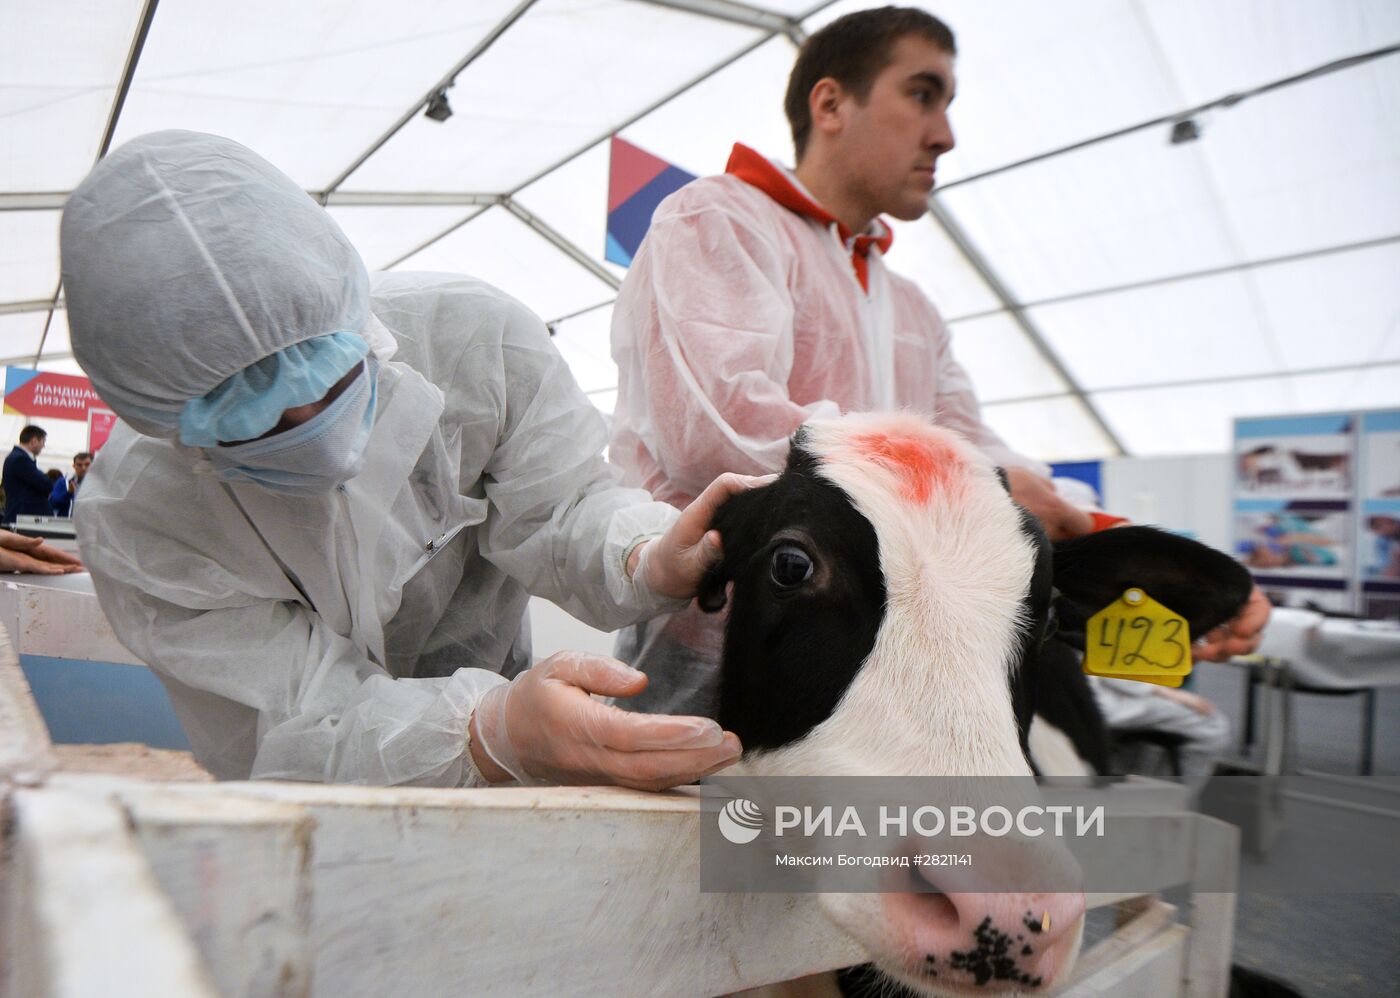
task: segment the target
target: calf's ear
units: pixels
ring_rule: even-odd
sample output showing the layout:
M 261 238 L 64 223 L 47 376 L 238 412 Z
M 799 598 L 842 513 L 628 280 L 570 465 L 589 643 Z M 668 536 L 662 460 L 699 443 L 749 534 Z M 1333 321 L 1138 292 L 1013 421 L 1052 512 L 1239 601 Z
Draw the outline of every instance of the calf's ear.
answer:
M 1053 571 L 1056 598 L 1055 607 L 1063 631 L 1081 631 L 1089 618 L 1133 587 L 1142 589 L 1153 599 L 1184 617 L 1194 638 L 1228 620 L 1240 610 L 1254 586 L 1249 572 L 1230 556 L 1205 545 L 1152 527 L 1126 526 L 1102 531 L 1054 544 Z
M 758 521 L 765 506 L 763 497 L 769 487 L 765 486 L 733 495 L 717 510 L 709 528 L 719 532 L 724 553 L 720 562 L 710 568 L 703 576 L 697 591 L 697 601 L 701 610 L 712 613 L 723 609 L 728 599 L 728 585 L 733 579 L 746 543 L 743 534 Z
M 698 589 L 696 599 L 701 610 L 708 613 L 713 613 L 723 609 L 727 602 L 728 573 L 724 571 L 726 563 L 722 562 L 706 572 L 702 579 Z

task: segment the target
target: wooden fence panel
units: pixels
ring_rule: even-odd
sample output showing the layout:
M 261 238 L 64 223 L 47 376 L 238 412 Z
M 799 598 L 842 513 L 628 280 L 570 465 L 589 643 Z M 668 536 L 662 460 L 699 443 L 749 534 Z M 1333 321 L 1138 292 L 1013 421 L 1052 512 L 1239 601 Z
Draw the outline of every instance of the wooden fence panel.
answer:
M 16 789 L 10 794 L 11 818 L 2 859 L 7 868 L 0 928 L 8 938 L 5 966 L 0 974 L 0 993 L 25 998 L 213 998 L 217 992 L 181 922 L 126 825 L 125 813 L 115 804 L 84 795 L 48 789 Z

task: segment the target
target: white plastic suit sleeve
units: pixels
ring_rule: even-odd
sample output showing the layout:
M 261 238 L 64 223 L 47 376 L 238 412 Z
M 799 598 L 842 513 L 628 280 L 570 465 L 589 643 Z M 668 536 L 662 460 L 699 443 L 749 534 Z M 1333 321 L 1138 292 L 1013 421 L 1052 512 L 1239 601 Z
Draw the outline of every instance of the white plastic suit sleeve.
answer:
M 840 405 L 827 398 L 802 406 L 791 400 L 786 386 L 792 368 L 794 308 L 781 262 L 786 258 L 764 236 L 728 210 L 711 210 L 666 216 L 655 221 L 647 239 L 650 251 L 644 271 L 626 282 L 614 318 L 615 331 L 621 323 L 643 327 L 648 317 L 629 314 L 629 309 L 647 310 L 654 303 L 663 350 L 651 350 L 640 359 L 653 406 L 666 412 L 653 423 L 661 464 L 671 485 L 687 495 L 698 495 L 719 470 L 758 475 L 781 471 L 787 457 L 789 437 L 805 420 L 840 416 Z
M 685 605 L 687 600 L 667 600 L 639 592 L 624 570 L 624 556 L 640 539 L 664 533 L 680 514 L 668 504 L 656 502 L 643 490 L 622 488 L 617 470 L 605 463 L 600 453 L 608 440 L 604 419 L 578 387 L 561 355 L 554 349 L 542 323 L 530 316 L 529 321 L 511 322 L 503 333 L 502 349 L 507 369 L 504 429 L 484 473 L 483 483 L 491 508 L 480 534 L 481 554 L 537 596 L 545 597 L 588 624 L 609 631 L 647 616 Z
M 1154 696 L 1157 688 L 1151 684 L 1107 677 L 1089 676 L 1088 680 L 1098 706 L 1110 723 L 1119 716 L 1119 712 L 1116 705 L 1121 700 L 1134 700 Z
M 216 722 L 206 708 L 194 719 L 181 716 L 197 756 L 218 776 L 381 785 L 463 786 L 474 770 L 466 756 L 468 719 L 479 695 L 505 679 L 483 669 L 463 669 L 440 679 L 395 679 L 367 660 L 350 641 L 320 624 L 315 615 L 293 601 L 259 600 L 247 605 L 198 610 L 178 606 L 126 585 L 107 583 L 98 587 L 106 613 L 143 621 L 142 626 L 122 630 L 123 641 L 135 654 L 184 687 L 222 699 L 221 717 Z M 224 745 L 244 743 L 246 726 L 255 724 L 262 734 L 254 759 L 240 759 Z M 300 670 L 287 668 L 290 661 L 303 663 Z

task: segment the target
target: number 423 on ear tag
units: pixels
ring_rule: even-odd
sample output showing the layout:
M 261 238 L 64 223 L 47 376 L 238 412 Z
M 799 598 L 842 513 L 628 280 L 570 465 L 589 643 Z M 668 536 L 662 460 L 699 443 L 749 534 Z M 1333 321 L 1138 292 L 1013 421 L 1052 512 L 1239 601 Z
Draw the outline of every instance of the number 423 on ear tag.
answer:
M 1128 588 L 1121 597 L 1090 618 L 1086 630 L 1086 649 L 1082 671 L 1091 675 L 1147 682 L 1170 687 L 1179 687 L 1192 668 L 1189 628 L 1184 618 L 1154 600 L 1140 588 Z

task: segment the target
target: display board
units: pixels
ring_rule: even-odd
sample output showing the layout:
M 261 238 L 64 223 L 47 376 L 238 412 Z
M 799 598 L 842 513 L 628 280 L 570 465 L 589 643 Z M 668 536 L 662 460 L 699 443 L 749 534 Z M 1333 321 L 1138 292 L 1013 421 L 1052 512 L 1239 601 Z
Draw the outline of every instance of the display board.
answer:
M 116 422 L 116 414 L 109 409 L 93 407 L 89 409 L 87 415 L 88 437 L 88 451 L 94 454 L 98 452 L 108 439 Z
M 1236 419 L 1235 424 L 1233 530 L 1236 554 L 1276 605 L 1307 606 L 1377 618 L 1400 617 L 1400 410 Z

